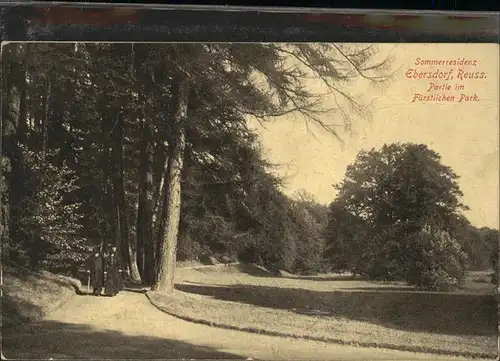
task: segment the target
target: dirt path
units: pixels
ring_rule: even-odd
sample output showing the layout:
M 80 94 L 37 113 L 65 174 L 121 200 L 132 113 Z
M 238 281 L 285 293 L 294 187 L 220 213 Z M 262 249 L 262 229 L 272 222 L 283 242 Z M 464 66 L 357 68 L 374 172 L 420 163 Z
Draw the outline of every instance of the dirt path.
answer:
M 308 341 L 251 334 L 243 332 L 219 329 L 187 322 L 160 312 L 150 304 L 144 294 L 129 292 L 123 292 L 114 298 L 85 296 L 76 296 L 61 308 L 39 322 L 3 332 L 3 355 L 8 358 L 29 358 L 104 359 L 147 359 L 192 358 L 245 359 L 250 357 L 254 359 L 296 360 L 300 359 L 331 360 L 462 360 L 455 358 L 386 350 L 359 348 Z

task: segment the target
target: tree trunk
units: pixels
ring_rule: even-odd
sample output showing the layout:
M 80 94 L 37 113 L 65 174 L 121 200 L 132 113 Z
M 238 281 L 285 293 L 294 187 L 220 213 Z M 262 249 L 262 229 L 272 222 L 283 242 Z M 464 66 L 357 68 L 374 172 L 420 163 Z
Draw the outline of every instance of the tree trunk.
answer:
M 22 168 L 23 163 L 22 154 L 19 147 L 19 140 L 24 138 L 27 134 L 23 134 L 26 110 L 25 94 L 26 82 L 26 60 L 29 50 L 27 44 L 10 43 L 3 48 L 3 66 L 4 72 L 2 85 L 2 133 L 0 151 L 0 192 L 0 210 L 1 214 L 0 223 L 1 240 L 4 249 L 8 249 L 10 238 L 18 238 L 10 232 L 13 220 L 18 218 L 16 212 L 18 203 L 23 194 L 22 190 L 19 186 L 23 183 Z
M 132 266 L 131 264 L 129 235 L 128 222 L 128 211 L 125 199 L 124 182 L 123 137 L 123 118 L 122 114 L 117 114 L 115 122 L 115 126 L 113 132 L 114 171 L 113 182 L 115 205 L 116 217 L 116 241 L 117 253 L 120 257 L 120 264 L 124 272 L 128 275 L 130 275 Z
M 147 166 L 145 194 L 145 206 L 143 215 L 144 215 L 143 221 L 144 221 L 142 230 L 143 232 L 143 238 L 145 242 L 145 256 L 147 268 L 146 267 L 147 274 L 147 278 L 150 284 L 152 284 L 154 277 L 155 264 L 154 249 L 152 226 L 152 212 L 153 208 L 152 187 L 152 162 L 151 143 L 148 142 L 146 157 L 147 157 Z
M 139 204 L 137 229 L 138 243 L 140 244 L 141 256 L 141 268 L 143 280 L 149 284 L 153 281 L 154 275 L 154 257 L 152 233 L 152 168 L 151 137 L 149 125 L 144 118 L 141 144 L 140 161 L 140 176 Z
M 142 224 L 144 204 L 142 190 L 141 182 L 139 179 L 139 191 L 137 203 L 136 231 L 137 256 L 138 267 L 141 276 L 144 282 L 145 270 L 145 263 L 144 248 L 144 244 L 142 236 L 143 235 L 142 228 Z M 141 174 L 141 169 L 139 171 Z
M 174 289 L 174 277 L 179 226 L 181 206 L 181 174 L 183 167 L 185 144 L 185 123 L 188 109 L 189 89 L 188 80 L 186 76 L 182 76 L 175 85 L 173 93 L 176 97 L 176 107 L 173 117 L 173 128 L 168 161 L 168 169 L 165 178 L 165 203 L 166 208 L 164 214 L 165 230 L 163 234 L 161 247 L 158 249 L 159 257 L 159 262 L 157 266 L 157 273 L 156 282 L 154 286 L 155 290 L 166 293 L 173 293 Z
M 42 128 L 42 153 L 45 161 L 47 155 L 48 139 L 48 131 L 49 115 L 50 107 L 51 87 L 51 83 L 50 74 L 47 74 L 47 82 L 45 91 L 46 91 L 44 102 L 44 112 L 42 120 L 43 121 Z
M 143 121 L 140 148 L 139 187 L 139 197 L 137 223 L 137 239 L 139 254 L 139 260 L 141 272 L 144 282 L 148 284 L 152 284 L 154 277 L 154 258 L 152 214 L 153 208 L 152 181 L 153 152 L 152 154 L 153 136 L 148 107 L 148 99 L 154 96 L 154 79 L 149 72 L 145 72 L 142 65 L 145 59 L 143 51 L 136 51 L 134 42 L 130 48 L 132 61 L 130 69 L 131 74 L 135 81 L 134 87 L 139 96 L 140 102 L 142 105 L 142 115 Z
M 103 220 L 102 237 L 101 246 L 103 250 L 107 250 L 109 243 L 108 239 L 110 235 L 110 228 L 113 212 L 109 209 L 111 201 L 109 185 L 109 168 L 110 164 L 109 159 L 109 147 L 107 119 L 104 113 L 101 118 L 102 156 L 101 162 L 102 176 L 102 183 L 101 204 Z
M 27 98 L 27 86 L 26 81 L 27 73 L 25 68 L 23 71 L 24 80 L 22 82 L 21 95 L 19 105 L 19 112 L 17 130 L 17 142 L 23 143 L 27 141 L 29 132 L 28 127 L 28 115 L 27 102 L 26 104 Z M 28 52 L 28 49 L 25 51 Z
M 163 242 L 163 237 L 165 230 L 165 212 L 168 206 L 165 201 L 165 194 L 166 190 L 165 183 L 165 178 L 167 175 L 169 170 L 169 166 L 168 157 L 164 157 L 163 173 L 160 179 L 158 190 L 157 190 L 155 206 L 153 212 L 154 238 L 156 241 L 154 242 L 155 258 L 155 265 L 160 264 L 161 258 L 161 253 L 159 251 Z M 155 272 L 155 277 L 154 282 L 156 283 L 157 279 L 157 275 Z
M 139 283 L 143 282 L 142 281 L 138 265 L 137 238 L 137 232 L 136 223 L 134 223 L 134 220 L 137 220 L 138 214 L 139 198 L 137 198 L 134 203 L 134 207 L 133 212 L 132 219 L 129 224 L 130 224 L 129 231 L 129 249 L 130 259 L 131 265 L 130 274 L 132 281 Z
M 145 245 L 147 241 L 144 237 L 144 230 L 143 232 L 145 213 L 147 191 L 146 190 L 147 184 L 146 180 L 147 176 L 147 167 L 146 146 L 147 148 L 146 140 L 144 136 L 145 132 L 143 130 L 140 146 L 139 184 L 138 214 L 137 223 L 137 241 L 140 254 L 140 266 L 141 276 L 144 282 L 148 282 L 146 267 L 147 269 L 145 254 Z M 147 120 L 143 119 L 143 123 Z M 142 127 L 145 127 L 144 123 Z
M 162 205 L 164 200 L 164 193 L 165 175 L 167 171 L 168 162 L 168 158 L 165 153 L 165 145 L 159 145 L 156 150 L 155 159 L 155 169 L 159 176 L 156 177 L 155 182 L 154 194 L 153 199 L 154 199 L 153 214 L 153 222 L 154 238 L 157 239 L 159 234 L 161 237 L 161 233 L 159 233 L 160 228 L 161 230 L 160 224 L 162 219 L 161 214 L 163 207 Z

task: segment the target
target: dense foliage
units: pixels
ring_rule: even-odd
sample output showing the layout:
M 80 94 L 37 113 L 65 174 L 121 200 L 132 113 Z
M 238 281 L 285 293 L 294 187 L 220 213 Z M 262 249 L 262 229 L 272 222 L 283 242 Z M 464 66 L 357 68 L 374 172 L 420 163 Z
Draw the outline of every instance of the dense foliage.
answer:
M 118 248 L 124 270 L 136 281 L 156 282 L 159 276 L 164 290 L 172 289 L 165 275 L 174 273 L 163 266 L 174 265 L 176 259 L 194 259 L 208 255 L 226 255 L 296 272 L 314 272 L 322 267 L 324 211 L 316 202 L 290 199 L 281 192 L 281 182 L 264 159 L 256 136 L 247 125 L 249 116 L 260 121 L 295 112 L 335 134 L 337 127 L 324 122 L 320 116 L 334 110 L 341 113 L 344 123 L 349 124 L 349 114 L 343 108 L 351 108 L 353 116 L 365 114 L 367 108 L 349 94 L 346 87 L 359 77 L 377 85 L 384 81 L 387 61 L 374 62 L 375 46 L 324 44 L 83 44 L 10 44 L 3 48 L 2 106 L 2 229 L 4 261 L 73 273 L 85 257 L 87 246 L 112 244 Z M 312 77 L 320 79 L 337 101 L 333 108 L 322 106 L 323 95 L 308 90 L 307 81 Z
M 439 154 L 422 144 L 386 144 L 380 149 L 360 152 L 354 163 L 347 168 L 345 179 L 335 187 L 340 191 L 337 199 L 330 205 L 329 222 L 326 233 L 328 240 L 325 252 L 334 269 L 350 271 L 377 279 L 405 280 L 410 284 L 429 289 L 449 289 L 459 287 L 463 281 L 468 262 L 472 261 L 472 265 L 482 269 L 489 268 L 488 257 L 496 246 L 493 241 L 498 239 L 498 231 L 493 230 L 489 233 L 485 230 L 477 234 L 477 240 L 471 237 L 475 228 L 470 225 L 461 212 L 468 208 L 460 202 L 461 192 L 457 182 L 458 176 L 448 167 L 441 163 Z

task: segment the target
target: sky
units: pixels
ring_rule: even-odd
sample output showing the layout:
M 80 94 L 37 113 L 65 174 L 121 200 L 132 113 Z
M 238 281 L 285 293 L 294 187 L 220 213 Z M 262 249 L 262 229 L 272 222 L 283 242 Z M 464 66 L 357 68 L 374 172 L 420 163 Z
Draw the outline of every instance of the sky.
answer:
M 328 204 L 335 199 L 336 193 L 332 185 L 343 179 L 348 165 L 353 163 L 358 152 L 363 149 L 380 148 L 384 143 L 403 142 L 425 143 L 442 156 L 442 163 L 451 167 L 460 176 L 459 184 L 464 195 L 462 201 L 472 209 L 464 213 L 474 226 L 499 228 L 499 172 L 499 46 L 495 44 L 379 44 L 379 56 L 391 55 L 393 59 L 391 68 L 397 71 L 384 89 L 371 89 L 366 82 L 359 81 L 348 89 L 363 103 L 371 102 L 371 118 L 353 117 L 353 134 L 341 133 L 343 144 L 332 135 L 312 124 L 306 125 L 302 118 L 292 115 L 275 118 L 263 127 L 251 122 L 260 136 L 266 156 L 271 162 L 279 165 L 275 172 L 286 179 L 285 194 L 292 195 L 301 188 L 314 195 L 318 202 Z M 451 70 L 452 80 L 408 79 L 406 74 L 409 69 L 415 69 L 420 72 L 443 72 L 445 77 Z M 415 94 L 429 94 L 455 96 L 455 101 L 431 101 L 427 99 L 413 102 Z M 470 65 L 451 64 L 429 65 L 416 64 L 417 60 L 471 60 Z M 441 89 L 427 92 L 431 82 L 441 86 L 451 85 L 451 90 Z M 322 117 L 325 122 L 341 122 L 334 113 Z M 325 91 L 319 80 L 310 84 L 311 89 L 321 92 Z M 484 78 L 469 78 L 467 74 L 484 71 Z M 471 96 L 468 101 L 459 102 L 462 93 Z M 457 89 L 456 85 L 463 86 L 463 90 Z

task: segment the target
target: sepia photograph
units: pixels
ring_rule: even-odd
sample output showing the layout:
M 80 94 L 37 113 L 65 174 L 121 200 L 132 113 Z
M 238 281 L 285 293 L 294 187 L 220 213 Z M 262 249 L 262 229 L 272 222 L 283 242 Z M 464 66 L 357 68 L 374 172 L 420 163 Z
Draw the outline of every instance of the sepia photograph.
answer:
M 260 360 L 490 360 L 498 357 L 499 183 L 499 44 L 377 43 L 186 43 L 96 42 L 3 42 L 1 52 L 2 75 L 1 204 L 2 357 L 6 359 L 221 359 Z

